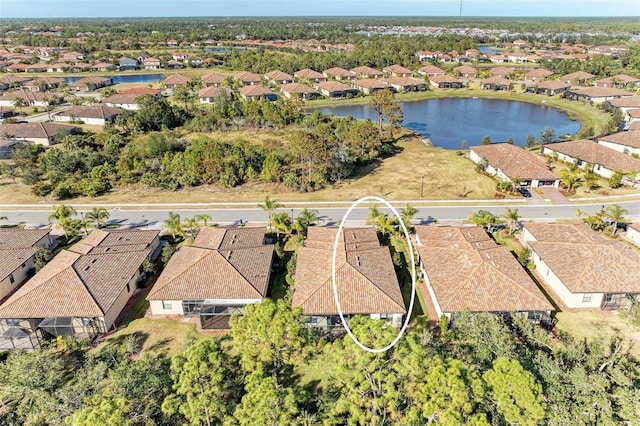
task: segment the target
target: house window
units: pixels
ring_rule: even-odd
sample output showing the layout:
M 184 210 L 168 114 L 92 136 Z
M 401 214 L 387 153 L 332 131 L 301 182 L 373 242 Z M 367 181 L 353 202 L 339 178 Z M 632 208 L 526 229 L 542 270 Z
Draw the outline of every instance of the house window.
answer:
M 15 279 L 12 273 L 9 276 L 9 280 L 12 285 L 15 281 Z
M 587 293 L 586 292 L 583 296 L 582 303 L 587 303 L 591 302 L 592 295 Z
M 127 293 L 131 292 L 130 291 L 130 285 L 131 284 L 127 283 L 126 288 Z
M 162 305 L 163 309 L 168 310 L 172 309 L 172 304 L 170 302 L 162 300 Z
M 388 320 L 393 318 L 393 314 L 380 314 L 380 319 L 383 320 Z

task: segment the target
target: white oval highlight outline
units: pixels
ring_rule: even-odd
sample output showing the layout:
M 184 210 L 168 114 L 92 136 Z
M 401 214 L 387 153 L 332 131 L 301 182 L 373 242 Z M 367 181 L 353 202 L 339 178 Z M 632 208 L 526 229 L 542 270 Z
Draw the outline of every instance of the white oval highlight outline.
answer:
M 383 198 L 376 196 L 366 196 L 353 202 L 341 220 L 334 243 L 332 261 L 332 287 L 335 301 L 339 315 L 348 334 L 355 344 L 364 350 L 373 353 L 380 353 L 385 352 L 397 344 L 397 343 L 404 334 L 408 325 L 414 306 L 416 287 L 416 272 L 414 252 L 411 242 L 409 233 L 401 217 L 394 207 Z M 362 344 L 355 336 L 350 329 L 347 322 L 344 317 L 337 292 L 336 271 L 336 257 L 339 240 L 346 220 L 354 208 L 363 202 L 372 200 L 380 202 L 390 209 L 398 220 L 406 237 L 409 246 L 411 265 L 411 269 L 412 289 L 409 308 L 406 318 L 398 335 L 393 341 L 383 348 L 370 348 Z

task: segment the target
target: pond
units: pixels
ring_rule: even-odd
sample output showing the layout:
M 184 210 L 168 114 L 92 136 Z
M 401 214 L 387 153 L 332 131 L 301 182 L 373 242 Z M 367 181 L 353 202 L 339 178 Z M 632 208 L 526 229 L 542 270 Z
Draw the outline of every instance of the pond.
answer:
M 481 144 L 482 139 L 486 136 L 490 136 L 492 142 L 504 142 L 511 138 L 520 146 L 525 145 L 528 134 L 533 134 L 538 140 L 544 128 L 554 128 L 556 137 L 566 134 L 576 134 L 580 128 L 580 122 L 570 120 L 567 114 L 551 107 L 523 102 L 498 99 L 476 98 L 440 98 L 409 102 L 399 102 L 403 110 L 404 116 L 403 126 L 430 139 L 435 146 L 450 149 L 460 149 L 463 141 L 467 147 Z M 376 120 L 376 115 L 365 104 L 339 106 L 319 109 L 322 113 L 340 116 L 352 116 L 358 119 L 367 119 Z
M 104 75 L 107 77 L 112 78 L 113 84 L 126 83 L 153 83 L 159 81 L 163 81 L 165 77 L 161 74 L 156 73 L 154 74 L 135 74 L 113 75 Z M 88 77 L 85 75 L 83 76 L 65 76 L 63 77 L 68 84 L 83 78 Z
M 478 51 L 482 53 L 499 53 L 499 50 L 495 48 L 485 45 L 478 45 Z

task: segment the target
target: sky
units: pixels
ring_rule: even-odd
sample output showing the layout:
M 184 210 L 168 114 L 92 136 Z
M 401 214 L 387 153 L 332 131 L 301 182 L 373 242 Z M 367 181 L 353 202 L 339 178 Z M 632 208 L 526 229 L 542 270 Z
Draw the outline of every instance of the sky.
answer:
M 88 17 L 143 17 L 228 16 L 459 16 L 462 2 L 462 16 L 574 16 L 578 17 L 599 16 L 640 16 L 640 0 L 314 0 L 93 0 L 0 0 L 0 18 L 65 18 Z

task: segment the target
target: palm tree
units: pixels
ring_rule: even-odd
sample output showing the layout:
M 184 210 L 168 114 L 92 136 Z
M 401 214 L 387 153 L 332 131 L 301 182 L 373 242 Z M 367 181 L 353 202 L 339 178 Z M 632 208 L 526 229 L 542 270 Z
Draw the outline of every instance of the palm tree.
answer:
M 400 209 L 400 216 L 402 220 L 402 221 L 409 232 L 413 232 L 412 222 L 413 218 L 418 211 L 416 208 L 408 204 L 407 204 L 405 208 Z
M 374 205 L 369 208 L 369 215 L 366 220 L 366 223 L 371 225 L 376 223 L 377 218 L 381 215 L 381 213 L 377 206 L 378 205 Z
M 23 107 L 24 107 L 28 106 L 28 102 L 23 98 L 17 97 L 19 98 L 14 99 L 13 101 L 13 105 L 19 109 L 21 116 L 23 113 Z
M 575 163 L 571 163 L 568 167 L 560 171 L 561 182 L 567 189 L 567 194 L 572 194 L 582 181 L 576 165 Z
M 199 230 L 198 223 L 197 219 L 195 217 L 193 218 L 185 218 L 185 227 L 187 228 L 189 233 L 193 239 L 195 239 L 198 231 Z
M 208 222 L 207 221 L 212 219 L 212 216 L 206 213 L 202 213 L 204 214 L 199 214 L 194 216 L 194 219 L 199 222 L 200 221 L 202 221 L 203 225 L 203 227 L 207 227 L 208 226 Z
M 74 214 L 75 217 L 76 213 L 72 206 L 67 206 L 62 203 L 61 205 L 53 206 L 53 211 L 48 217 L 49 222 L 54 219 L 59 221 L 64 218 L 68 218 Z
M 396 232 L 394 226 L 395 222 L 394 218 L 390 218 L 385 214 L 380 214 L 376 219 L 374 225 L 385 237 Z
M 583 175 L 583 179 L 589 191 L 596 189 L 597 189 L 598 185 L 598 181 L 599 177 L 595 172 L 591 171 L 586 171 Z
M 84 217 L 88 221 L 92 222 L 95 228 L 101 228 L 106 225 L 106 220 L 110 219 L 110 215 L 105 208 L 98 207 L 94 207 L 91 211 L 86 213 Z
M 309 226 L 311 226 L 317 223 L 319 218 L 319 213 L 317 209 L 312 209 L 304 208 L 299 214 L 293 226 L 298 233 L 305 234 Z
M 273 213 L 277 209 L 283 207 L 283 204 L 282 204 L 276 200 L 271 200 L 267 195 L 263 204 L 258 204 L 258 206 L 268 213 L 268 218 L 270 231 L 271 233 L 272 228 L 271 226 Z
M 510 235 L 511 233 L 512 235 L 515 229 L 515 225 L 519 219 L 520 217 L 518 213 L 518 209 L 515 209 L 507 208 L 504 216 L 507 220 L 509 224 Z
M 277 238 L 279 239 L 280 232 L 285 233 L 290 232 L 291 228 L 291 217 L 285 212 L 279 212 L 272 215 L 273 226 L 275 227 L 277 234 Z
M 612 226 L 611 235 L 614 236 L 617 230 L 618 223 L 624 220 L 624 215 L 628 213 L 628 211 L 619 205 L 613 205 L 605 208 L 605 217 L 612 222 Z
M 75 237 L 82 226 L 82 221 L 75 219 L 65 216 L 66 217 L 61 217 L 55 227 L 61 228 L 63 230 L 67 243 L 70 238 Z
M 491 231 L 491 228 L 500 223 L 500 219 L 487 210 L 479 210 L 479 211 L 470 215 L 470 221 L 477 225 L 477 226 L 481 226 L 487 229 L 487 231 Z
M 182 227 L 180 215 L 176 213 L 170 211 L 168 214 L 168 219 L 165 220 L 164 223 L 168 233 L 171 234 L 173 239 L 175 239 L 177 235 L 181 235 L 183 232 L 183 227 Z

